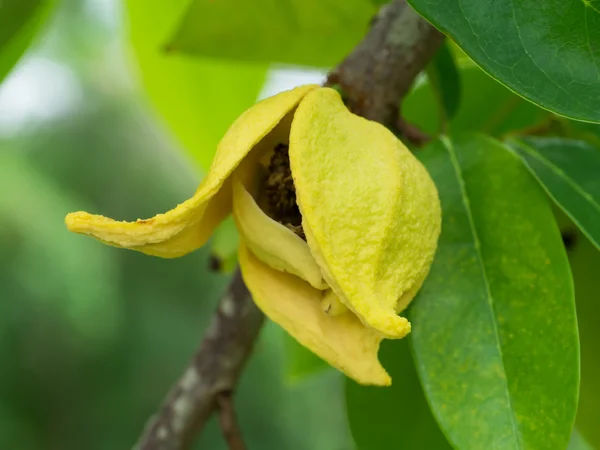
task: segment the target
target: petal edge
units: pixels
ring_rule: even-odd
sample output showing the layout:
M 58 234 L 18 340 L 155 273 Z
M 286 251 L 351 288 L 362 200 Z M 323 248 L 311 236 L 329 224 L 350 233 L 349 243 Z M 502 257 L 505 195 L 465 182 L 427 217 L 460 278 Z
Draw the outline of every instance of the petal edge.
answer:
M 257 305 L 270 319 L 277 323 L 303 345 L 335 367 L 361 384 L 386 386 L 391 384 L 391 378 L 379 362 L 377 354 L 382 337 L 373 330 L 364 326 L 354 314 L 348 313 L 334 317 L 329 316 L 321 310 L 320 303 L 323 293 L 313 288 L 306 282 L 295 276 L 278 271 L 269 267 L 256 258 L 243 244 L 240 248 L 240 265 L 243 277 Z
M 230 176 L 255 146 L 277 126 L 288 113 L 294 109 L 306 94 L 318 86 L 308 85 L 289 90 L 263 100 L 242 114 L 231 126 L 219 144 L 209 172 L 198 188 L 194 196 L 167 212 L 148 219 L 133 222 L 117 221 L 100 215 L 78 212 L 67 215 L 65 222 L 70 231 L 91 236 L 107 244 L 118 247 L 136 250 L 151 255 L 169 258 L 182 256 L 204 245 L 216 227 L 231 211 L 231 183 Z

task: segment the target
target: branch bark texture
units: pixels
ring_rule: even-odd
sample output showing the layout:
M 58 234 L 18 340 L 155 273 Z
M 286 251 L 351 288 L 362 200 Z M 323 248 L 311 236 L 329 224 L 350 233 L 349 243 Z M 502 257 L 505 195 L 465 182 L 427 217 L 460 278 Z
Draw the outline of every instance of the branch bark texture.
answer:
M 414 80 L 431 59 L 443 41 L 443 35 L 436 29 L 422 18 L 403 0 L 394 0 L 382 8 L 374 21 L 370 31 L 359 45 L 329 75 L 327 84 L 332 85 L 336 84 L 340 86 L 345 96 L 344 100 L 349 109 L 356 114 L 371 120 L 376 121 L 393 129 L 398 126 L 398 113 L 401 98 L 408 92 Z
M 231 450 L 242 450 L 244 446 L 235 418 L 231 396 L 263 322 L 264 317 L 254 304 L 238 270 L 232 280 L 228 290 L 222 299 L 200 347 L 181 377 L 173 387 L 157 413 L 149 421 L 135 448 L 139 450 L 183 450 L 189 447 L 212 413 L 218 409 L 222 430 Z M 328 85 L 339 84 L 345 95 L 345 103 L 356 114 L 394 128 L 400 123 L 398 113 L 400 100 L 408 91 L 418 73 L 425 67 L 443 40 L 443 36 L 413 11 L 404 0 L 394 0 L 382 8 L 365 38 L 328 77 Z
M 261 327 L 264 317 L 253 302 L 238 269 L 235 273 L 227 291 L 222 298 L 199 348 L 182 376 L 173 387 L 157 413 L 149 421 L 135 449 L 144 450 L 181 450 L 189 448 L 194 439 L 215 409 L 221 408 L 221 422 L 228 423 L 227 436 L 234 434 L 235 419 L 233 415 L 230 396 L 233 391 Z M 235 449 L 244 449 L 238 445 Z M 220 399 L 224 395 L 228 398 Z

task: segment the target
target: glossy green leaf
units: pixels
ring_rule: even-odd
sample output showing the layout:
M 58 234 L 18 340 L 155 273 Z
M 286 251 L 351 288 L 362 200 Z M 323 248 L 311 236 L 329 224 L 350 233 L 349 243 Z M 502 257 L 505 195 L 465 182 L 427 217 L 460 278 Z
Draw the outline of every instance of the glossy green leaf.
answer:
M 185 0 L 164 1 L 160 0 L 126 0 L 127 20 L 134 59 L 144 88 L 157 114 L 171 131 L 178 143 L 207 170 L 218 142 L 229 126 L 241 113 L 255 102 L 265 78 L 266 66 L 250 66 L 198 58 L 194 59 L 166 52 L 164 47 L 170 34 L 181 18 L 189 1 Z
M 422 15 L 443 32 L 449 35 L 483 69 L 508 87 L 536 104 L 565 116 L 577 119 L 600 122 L 600 109 L 598 105 L 600 98 L 600 16 L 596 1 L 530 0 L 497 1 L 475 0 L 409 0 L 410 4 Z
M 10 71 L 29 46 L 37 34 L 42 29 L 55 5 L 56 0 L 5 0 L 0 3 L 0 83 Z
M 580 396 L 576 421 L 576 427 L 583 438 L 595 447 L 600 448 L 600 429 L 598 425 L 598 401 L 600 397 L 600 352 L 598 352 L 598 342 L 600 342 L 600 329 L 598 325 L 598 318 L 600 314 L 600 293 L 598 289 L 598 279 L 600 272 L 600 253 L 594 245 L 563 212 L 557 212 L 557 216 L 568 253 L 573 274 L 581 350 L 581 379 Z
M 240 2 L 236 0 L 193 0 L 187 12 L 169 45 L 169 51 L 176 53 L 183 52 L 197 55 L 248 61 L 291 63 L 314 66 L 329 66 L 337 63 L 357 44 L 367 31 L 369 22 L 377 11 L 376 5 L 368 0 L 260 0 L 252 2 Z
M 419 155 L 437 184 L 443 209 L 442 232 L 437 254 L 430 274 L 412 308 L 412 342 L 418 369 L 425 392 L 441 427 L 455 447 L 462 449 L 566 449 L 576 412 L 579 380 L 579 353 L 573 289 L 569 266 L 559 231 L 544 193 L 516 156 L 492 139 L 475 135 L 468 135 L 451 141 L 447 139 L 433 144 Z
M 522 159 L 526 165 L 548 193 L 596 246 L 600 249 L 600 149 L 583 142 L 556 138 L 537 138 L 525 137 L 518 140 L 510 140 L 511 145 Z
M 500 136 L 510 131 L 524 128 L 541 121 L 550 114 L 544 110 L 518 96 L 500 84 L 477 67 L 469 65 L 460 68 L 460 80 L 463 87 L 457 112 L 449 124 L 449 131 L 453 133 L 469 131 L 478 131 L 496 136 Z M 439 126 L 441 119 L 435 93 L 428 82 L 416 88 L 402 103 L 402 113 L 405 118 L 429 133 L 434 135 L 439 132 Z
M 402 340 L 384 340 L 379 353 L 380 359 L 392 377 L 393 383 L 391 387 L 384 388 L 369 386 L 362 386 L 349 379 L 346 382 L 346 399 L 348 415 L 351 431 L 359 450 L 446 450 L 451 448 L 440 430 L 433 417 L 422 391 L 409 348 L 409 337 Z
M 462 93 L 461 82 L 459 72 L 455 64 L 453 56 L 447 42 L 445 42 L 436 53 L 432 61 L 427 68 L 427 74 L 430 86 L 441 108 L 443 120 L 444 124 L 455 116 L 458 109 Z

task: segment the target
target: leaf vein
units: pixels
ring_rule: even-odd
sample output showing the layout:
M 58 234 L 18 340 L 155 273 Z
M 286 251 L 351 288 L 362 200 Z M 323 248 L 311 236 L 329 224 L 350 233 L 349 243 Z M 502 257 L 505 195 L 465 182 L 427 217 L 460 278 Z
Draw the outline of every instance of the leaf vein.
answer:
M 596 203 L 596 199 L 582 188 L 574 179 L 570 177 L 556 165 L 546 158 L 532 147 L 522 141 L 518 141 L 518 144 L 529 154 L 540 161 L 541 163 L 545 165 L 561 179 L 568 184 L 598 212 L 600 212 L 600 204 Z
M 487 296 L 486 297 L 491 314 L 496 318 L 497 316 L 486 269 L 483 260 L 483 256 L 480 241 L 471 211 L 470 203 L 461 169 L 453 145 L 449 139 L 442 138 L 442 142 L 447 150 L 459 184 L 461 193 L 473 239 L 473 244 L 476 251 L 477 257 L 485 287 Z M 506 397 L 510 412 L 510 418 L 516 449 L 521 448 L 519 443 L 520 439 L 520 435 L 512 407 L 512 400 L 508 385 L 508 380 L 504 358 L 500 340 L 500 336 L 496 320 L 492 320 L 493 327 L 496 343 L 496 348 L 502 364 L 502 370 L 504 377 L 504 388 Z

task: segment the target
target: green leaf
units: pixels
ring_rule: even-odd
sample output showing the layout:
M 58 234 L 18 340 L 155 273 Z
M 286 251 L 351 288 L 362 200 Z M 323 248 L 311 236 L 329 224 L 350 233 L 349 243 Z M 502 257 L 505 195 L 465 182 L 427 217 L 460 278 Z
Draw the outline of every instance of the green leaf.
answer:
M 598 326 L 598 318 L 600 314 L 600 296 L 598 290 L 598 276 L 600 272 L 600 253 L 594 245 L 562 211 L 557 211 L 557 218 L 568 251 L 569 261 L 572 268 L 577 308 L 578 326 L 581 345 L 581 380 L 580 395 L 576 421 L 577 430 L 588 442 L 600 449 L 600 429 L 598 425 L 598 399 L 600 399 L 600 352 L 598 352 L 598 342 L 600 342 L 600 330 Z
M 220 61 L 197 59 L 167 53 L 164 49 L 165 42 L 185 10 L 188 0 L 149 2 L 143 0 L 126 0 L 129 34 L 137 67 L 145 90 L 157 114 L 171 130 L 179 144 L 193 156 L 204 169 L 208 168 L 218 142 L 229 126 L 240 114 L 255 102 L 265 78 L 266 66 L 248 66 Z
M 291 63 L 314 66 L 328 66 L 338 63 L 357 44 L 367 31 L 369 22 L 378 9 L 370 0 L 352 0 L 348 1 L 330 0 L 260 0 L 252 2 L 240 2 L 236 0 L 194 0 L 188 10 L 168 47 L 171 52 L 182 52 L 197 55 L 248 61 Z
M 576 429 L 574 429 L 567 450 L 593 450 L 592 446 L 587 443 L 586 441 Z
M 522 159 L 526 165 L 548 193 L 594 244 L 600 249 L 600 150 L 584 142 L 557 138 L 533 138 L 529 137 L 510 141 L 511 145 Z
M 508 131 L 520 129 L 527 127 L 542 120 L 550 114 L 531 103 L 524 100 L 506 88 L 475 66 L 469 65 L 460 69 L 461 85 L 466 87 L 462 92 L 457 112 L 449 124 L 449 129 L 453 133 L 469 131 L 478 131 L 496 136 L 500 136 Z M 436 96 L 430 84 L 426 83 L 418 87 L 403 101 L 402 108 L 403 116 L 412 123 L 417 125 L 428 133 L 435 134 L 439 132 L 439 125 L 441 118 L 439 117 Z
M 434 420 L 422 391 L 409 348 L 409 337 L 402 340 L 383 340 L 379 355 L 380 359 L 392 377 L 394 383 L 388 388 L 362 386 L 349 379 L 346 382 L 346 400 L 350 427 L 359 450 L 392 450 L 396 449 L 409 450 L 443 450 L 451 448 Z
M 514 154 L 490 138 L 473 135 L 435 143 L 419 155 L 437 184 L 443 209 L 442 233 L 436 257 L 429 276 L 412 308 L 412 341 L 419 374 L 427 396 L 440 425 L 456 449 L 566 449 L 576 412 L 579 380 L 579 351 L 573 289 L 569 267 L 559 231 L 544 193 Z
M 5 0 L 0 5 L 0 82 L 4 79 L 20 58 L 43 27 L 50 15 L 56 3 L 54 0 Z
M 570 137 L 575 139 L 584 140 L 600 148 L 600 125 L 593 123 L 582 122 L 576 121 L 564 121 L 567 122 L 567 129 L 566 134 Z
M 459 73 L 454 61 L 454 58 L 446 41 L 437 52 L 427 69 L 429 83 L 441 108 L 444 127 L 446 122 L 454 117 L 458 109 L 461 97 L 461 82 Z
M 283 336 L 286 358 L 286 377 L 290 383 L 294 383 L 302 380 L 308 377 L 322 372 L 328 370 L 332 370 L 331 366 L 305 347 L 300 344 L 288 334 L 283 332 Z
M 211 256 L 216 266 L 212 269 L 225 273 L 232 273 L 237 265 L 237 253 L 239 245 L 239 234 L 232 216 L 229 216 L 217 227 L 213 233 L 211 244 Z
M 19 31 L 27 21 L 35 12 L 42 3 L 42 0 L 10 0 L 2 3 L 2 15 L 0 19 L 1 26 L 0 29 L 0 49 L 4 48 L 7 44 Z
M 600 17 L 596 1 L 531 0 L 495 1 L 475 0 L 409 0 L 410 4 L 422 15 L 443 32 L 447 34 L 484 70 L 505 85 L 529 100 L 545 108 L 570 118 L 600 122 L 600 109 L 598 103 L 600 96 Z
M 2 288 L 2 300 L 0 307 L 0 336 L 10 328 L 2 321 L 15 317 L 16 311 L 23 306 L 12 300 L 36 299 L 34 310 L 49 311 L 50 306 L 59 313 L 64 322 L 61 326 L 65 332 L 71 333 L 72 345 L 86 348 L 88 352 L 106 348 L 113 343 L 122 324 L 120 300 L 115 288 L 117 277 L 111 252 L 88 239 L 79 241 L 64 227 L 64 217 L 67 212 L 77 209 L 78 203 L 58 186 L 27 162 L 20 153 L 14 152 L 3 144 L 0 148 L 0 190 L 5 193 L 0 198 L 0 284 Z

